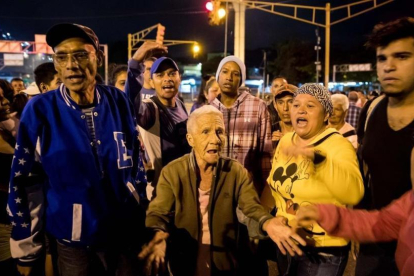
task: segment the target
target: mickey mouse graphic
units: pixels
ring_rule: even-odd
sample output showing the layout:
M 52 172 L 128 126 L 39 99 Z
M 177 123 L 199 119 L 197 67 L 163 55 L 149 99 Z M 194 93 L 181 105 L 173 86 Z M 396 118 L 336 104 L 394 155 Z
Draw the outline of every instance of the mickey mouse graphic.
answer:
M 312 160 L 308 159 L 304 159 L 298 166 L 297 163 L 293 163 L 288 166 L 285 171 L 284 167 L 279 167 L 274 171 L 273 176 L 273 183 L 269 186 L 276 192 L 285 200 L 286 206 L 284 211 L 289 214 L 296 215 L 299 205 L 293 201 L 295 196 L 292 192 L 293 186 L 296 181 L 305 179 L 309 179 L 309 173 L 306 173 Z M 278 186 L 278 180 L 281 183 Z M 283 188 L 284 192 L 280 192 Z

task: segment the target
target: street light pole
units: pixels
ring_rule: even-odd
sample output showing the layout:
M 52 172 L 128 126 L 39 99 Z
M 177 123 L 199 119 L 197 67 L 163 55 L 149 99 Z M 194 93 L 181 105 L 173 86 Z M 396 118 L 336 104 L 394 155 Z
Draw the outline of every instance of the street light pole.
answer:
M 225 27 L 225 34 L 224 51 L 224 55 L 222 56 L 226 57 L 227 55 L 227 49 L 228 33 L 228 18 L 229 14 L 228 7 L 228 2 L 226 2 L 226 10 Z
M 325 59 L 324 76 L 325 76 L 324 80 L 324 84 L 327 89 L 328 89 L 329 78 L 330 56 L 330 32 L 331 20 L 330 22 L 331 8 L 330 3 L 327 3 L 325 9 L 326 13 L 325 32 Z
M 319 83 L 319 73 L 321 69 L 321 67 L 319 57 L 319 51 L 321 50 L 320 43 L 319 29 L 317 28 L 315 31 L 315 32 L 317 39 L 317 45 L 315 46 L 316 54 L 316 63 L 315 61 L 316 69 L 316 83 Z

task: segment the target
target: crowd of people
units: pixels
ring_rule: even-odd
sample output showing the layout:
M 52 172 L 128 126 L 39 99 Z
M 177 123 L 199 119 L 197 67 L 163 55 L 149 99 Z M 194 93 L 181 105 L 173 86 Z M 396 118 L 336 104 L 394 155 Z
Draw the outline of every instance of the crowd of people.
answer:
M 178 94 L 181 81 L 179 68 L 174 60 L 168 57 L 168 47 L 148 40 L 136 51 L 127 64 L 113 67 L 109 85 L 103 84 L 97 70 L 104 58 L 96 34 L 88 27 L 70 23 L 54 25 L 47 33 L 46 41 L 53 50 L 53 63 L 43 63 L 34 70 L 35 82 L 26 88 L 22 79 L 0 80 L 0 156 L 1 160 L 0 265 L 1 275 L 49 276 L 130 275 L 269 275 L 268 259 L 276 261 L 279 275 L 343 276 L 351 250 L 357 256 L 355 275 L 414 275 L 414 77 L 414 18 L 403 18 L 376 25 L 366 45 L 376 51 L 378 79 L 382 88 L 382 95 L 373 90 L 367 98 L 362 92 L 332 93 L 320 83 L 308 83 L 297 87 L 281 76 L 271 82 L 271 100 L 268 104 L 243 88 L 247 76 L 245 64 L 235 56 L 223 57 L 214 76 L 208 78 L 190 112 Z

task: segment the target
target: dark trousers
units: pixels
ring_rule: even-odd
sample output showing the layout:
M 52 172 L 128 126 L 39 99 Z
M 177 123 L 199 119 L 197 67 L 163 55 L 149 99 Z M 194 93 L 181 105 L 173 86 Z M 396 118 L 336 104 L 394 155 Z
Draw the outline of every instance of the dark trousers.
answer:
M 396 245 L 395 241 L 390 243 L 366 244 L 361 244 L 356 266 L 356 276 L 398 276 L 399 274 L 398 269 L 395 262 L 395 253 Z
M 107 250 L 103 251 L 99 250 L 94 250 L 90 248 L 77 248 L 68 246 L 57 242 L 58 266 L 60 276 L 116 276 L 132 276 L 141 275 L 136 254 L 132 252 L 126 252 L 115 249 Z
M 280 271 L 280 275 L 285 276 L 342 276 L 345 270 L 348 260 L 349 246 L 342 247 L 336 247 L 322 248 L 315 250 L 315 248 L 302 248 L 304 253 L 302 256 L 298 256 L 292 257 L 288 255 L 284 255 L 279 252 L 277 254 L 278 267 Z

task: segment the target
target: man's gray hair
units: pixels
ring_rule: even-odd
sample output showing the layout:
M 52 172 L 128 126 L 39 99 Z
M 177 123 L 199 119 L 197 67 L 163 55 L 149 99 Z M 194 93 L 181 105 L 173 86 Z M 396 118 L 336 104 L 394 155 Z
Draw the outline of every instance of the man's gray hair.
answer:
M 349 109 L 349 102 L 348 97 L 342 94 L 333 94 L 331 97 L 331 98 L 333 105 L 338 104 L 342 106 L 343 111 L 345 111 Z
M 216 108 L 210 105 L 205 105 L 201 107 L 192 112 L 189 116 L 187 123 L 187 132 L 190 133 L 194 130 L 194 127 L 197 123 L 198 118 L 204 115 L 210 114 L 211 115 L 218 115 L 223 121 L 223 114 Z

